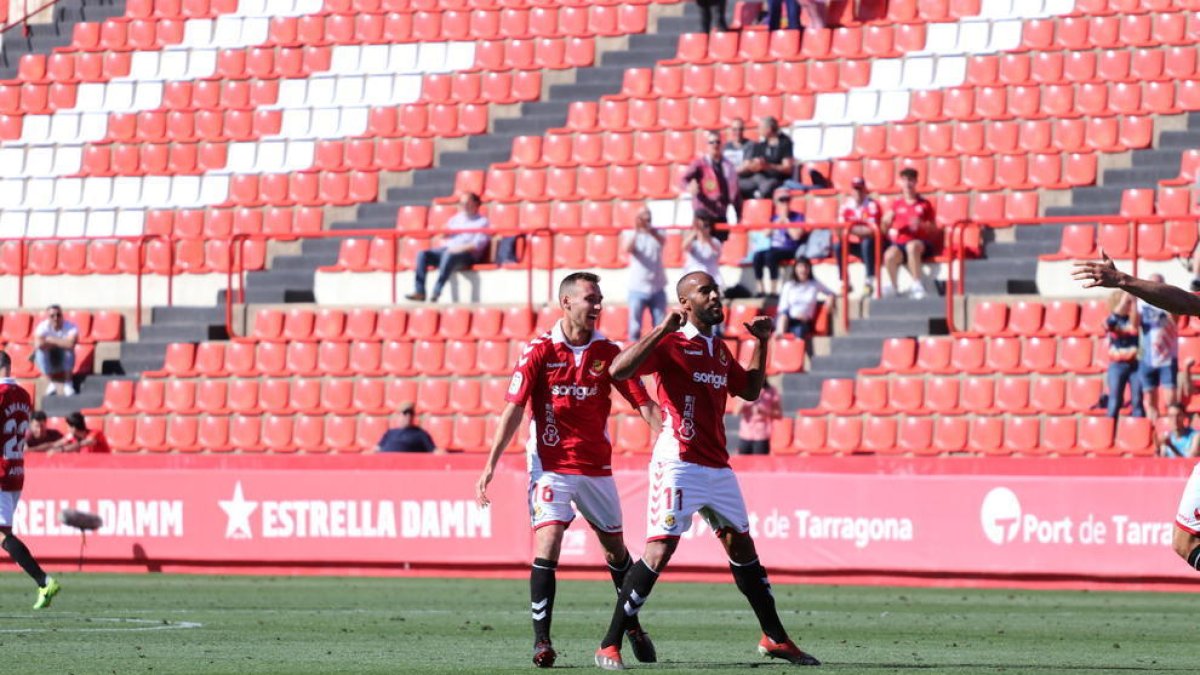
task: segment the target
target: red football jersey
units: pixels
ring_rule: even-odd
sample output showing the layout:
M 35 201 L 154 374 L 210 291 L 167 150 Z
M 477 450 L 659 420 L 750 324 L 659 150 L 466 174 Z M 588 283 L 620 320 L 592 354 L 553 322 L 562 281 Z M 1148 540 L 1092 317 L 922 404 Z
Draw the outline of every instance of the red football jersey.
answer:
M 847 223 L 880 224 L 882 219 L 882 210 L 877 200 L 867 197 L 861 204 L 853 197 L 845 200 L 841 207 L 841 222 Z
M 0 439 L 3 453 L 0 459 L 0 490 L 8 492 L 22 490 L 24 481 L 24 463 L 25 437 L 28 430 L 32 404 L 28 393 L 11 378 L 2 378 L 0 382 Z
M 595 332 L 587 346 L 575 347 L 567 343 L 560 324 L 556 323 L 551 330 L 531 341 L 520 358 L 505 399 L 523 407 L 532 399 L 531 430 L 528 448 L 532 459 L 539 460 L 542 470 L 566 474 L 611 475 L 611 441 L 606 431 L 611 404 L 611 393 L 613 386 L 637 409 L 651 401 L 645 387 L 635 379 L 615 383 L 607 371 L 621 347 Z
M 900 245 L 922 238 L 922 233 L 919 225 L 922 221 L 935 222 L 935 212 L 931 203 L 923 197 L 919 197 L 915 202 L 909 202 L 901 196 L 893 201 L 891 207 L 894 217 L 888 232 L 888 237 L 891 242 Z
M 658 385 L 658 399 L 663 411 L 664 429 L 655 446 L 654 457 L 661 459 L 678 459 L 710 467 L 727 467 L 728 463 L 724 419 L 728 391 L 741 391 L 746 386 L 747 374 L 722 339 L 705 337 L 689 322 L 678 331 L 664 337 L 650 353 L 639 369 L 639 375 L 654 374 Z

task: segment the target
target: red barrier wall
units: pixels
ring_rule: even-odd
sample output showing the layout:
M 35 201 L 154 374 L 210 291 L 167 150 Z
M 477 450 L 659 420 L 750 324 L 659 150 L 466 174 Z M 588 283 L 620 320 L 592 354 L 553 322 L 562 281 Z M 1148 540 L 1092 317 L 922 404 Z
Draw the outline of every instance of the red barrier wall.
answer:
M 79 534 L 57 524 L 57 513 L 68 506 L 100 513 L 107 525 L 86 540 L 86 568 L 342 572 L 350 568 L 392 573 L 402 570 L 452 570 L 474 574 L 523 569 L 528 563 L 531 539 L 525 503 L 526 478 L 521 457 L 506 458 L 490 491 L 494 504 L 488 511 L 474 507 L 473 488 L 482 460 L 481 456 L 166 456 L 35 456 L 28 459 L 28 479 L 15 524 L 38 556 L 61 566 L 77 562 Z M 812 576 L 904 576 L 929 579 L 1042 579 L 1185 583 L 1196 577 L 1169 549 L 1174 511 L 1191 462 L 1165 460 L 1081 459 L 885 458 L 811 459 L 735 458 L 759 550 L 772 571 Z M 616 472 L 625 510 L 627 538 L 636 554 L 645 531 L 646 458 L 620 458 Z M 673 561 L 675 568 L 723 573 L 727 562 L 708 528 L 698 518 Z M 593 568 L 602 560 L 598 546 L 582 522 L 569 529 L 562 556 L 564 567 Z

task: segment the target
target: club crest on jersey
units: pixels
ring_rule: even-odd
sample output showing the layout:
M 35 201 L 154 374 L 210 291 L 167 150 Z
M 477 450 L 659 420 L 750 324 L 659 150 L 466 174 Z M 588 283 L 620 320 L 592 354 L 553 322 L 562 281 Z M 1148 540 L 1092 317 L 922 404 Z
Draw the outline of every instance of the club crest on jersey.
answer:
M 728 365 L 728 355 L 724 349 L 718 349 L 718 359 L 722 366 Z
M 600 359 L 595 359 L 592 363 L 589 370 L 594 375 L 598 376 L 602 374 L 605 369 L 607 364 L 604 360 Z

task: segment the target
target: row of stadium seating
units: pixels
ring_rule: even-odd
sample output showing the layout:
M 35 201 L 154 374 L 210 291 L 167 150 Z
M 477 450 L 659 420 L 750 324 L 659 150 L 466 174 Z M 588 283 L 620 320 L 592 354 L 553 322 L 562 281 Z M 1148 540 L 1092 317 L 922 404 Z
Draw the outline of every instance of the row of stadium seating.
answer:
M 164 368 L 145 373 L 145 377 L 278 377 L 294 375 L 305 376 L 348 376 L 356 374 L 364 377 L 433 375 L 473 376 L 481 374 L 502 375 L 511 373 L 520 355 L 520 342 L 503 340 L 405 340 L 339 342 L 238 342 L 172 343 L 167 346 Z M 780 339 L 770 354 L 768 373 L 797 372 L 803 370 L 806 345 L 802 339 Z M 755 343 L 747 339 L 735 346 L 735 352 L 744 360 L 749 357 Z
M 921 456 L 953 454 L 996 456 L 1153 456 L 1153 427 L 1148 419 L 1033 415 L 985 416 L 871 415 L 785 418 L 776 423 L 772 440 L 773 454 L 836 455 L 875 454 Z M 103 429 L 115 451 L 186 452 L 359 452 L 373 447 L 391 423 L 386 416 L 356 415 L 277 415 L 269 413 L 222 415 L 108 415 Z M 439 447 L 453 451 L 486 452 L 498 418 L 494 415 L 429 415 L 421 422 Z M 651 433 L 639 416 L 626 414 L 610 417 L 609 432 L 616 453 L 646 453 L 650 448 Z M 528 430 L 524 428 L 509 450 L 519 449 Z

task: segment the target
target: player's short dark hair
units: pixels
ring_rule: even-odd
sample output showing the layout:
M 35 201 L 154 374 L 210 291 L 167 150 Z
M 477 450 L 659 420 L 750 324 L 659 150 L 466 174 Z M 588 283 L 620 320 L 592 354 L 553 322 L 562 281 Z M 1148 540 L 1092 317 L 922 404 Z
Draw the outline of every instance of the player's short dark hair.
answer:
M 10 369 L 12 364 L 11 358 L 7 352 L 3 350 L 0 350 L 0 369 L 5 370 Z
M 918 180 L 919 176 L 917 169 L 911 167 L 907 167 L 902 169 L 899 174 L 901 178 L 914 181 Z
M 576 284 L 582 281 L 590 282 L 597 285 L 600 281 L 600 277 L 596 274 L 589 272 L 581 272 L 583 271 L 570 274 L 561 281 L 558 291 L 558 295 L 560 298 L 572 290 Z
M 676 288 L 676 294 L 679 298 L 683 296 L 682 290 L 686 281 L 698 275 L 708 276 L 711 280 L 711 275 L 706 272 L 701 270 L 697 270 L 686 274 L 677 281 Z
M 47 421 L 47 416 L 45 412 L 41 410 L 36 410 L 31 413 L 31 420 L 41 422 L 43 423 Z
M 85 419 L 81 412 L 77 411 L 66 416 L 65 421 L 68 426 L 73 429 L 85 431 L 87 430 L 86 420 Z

